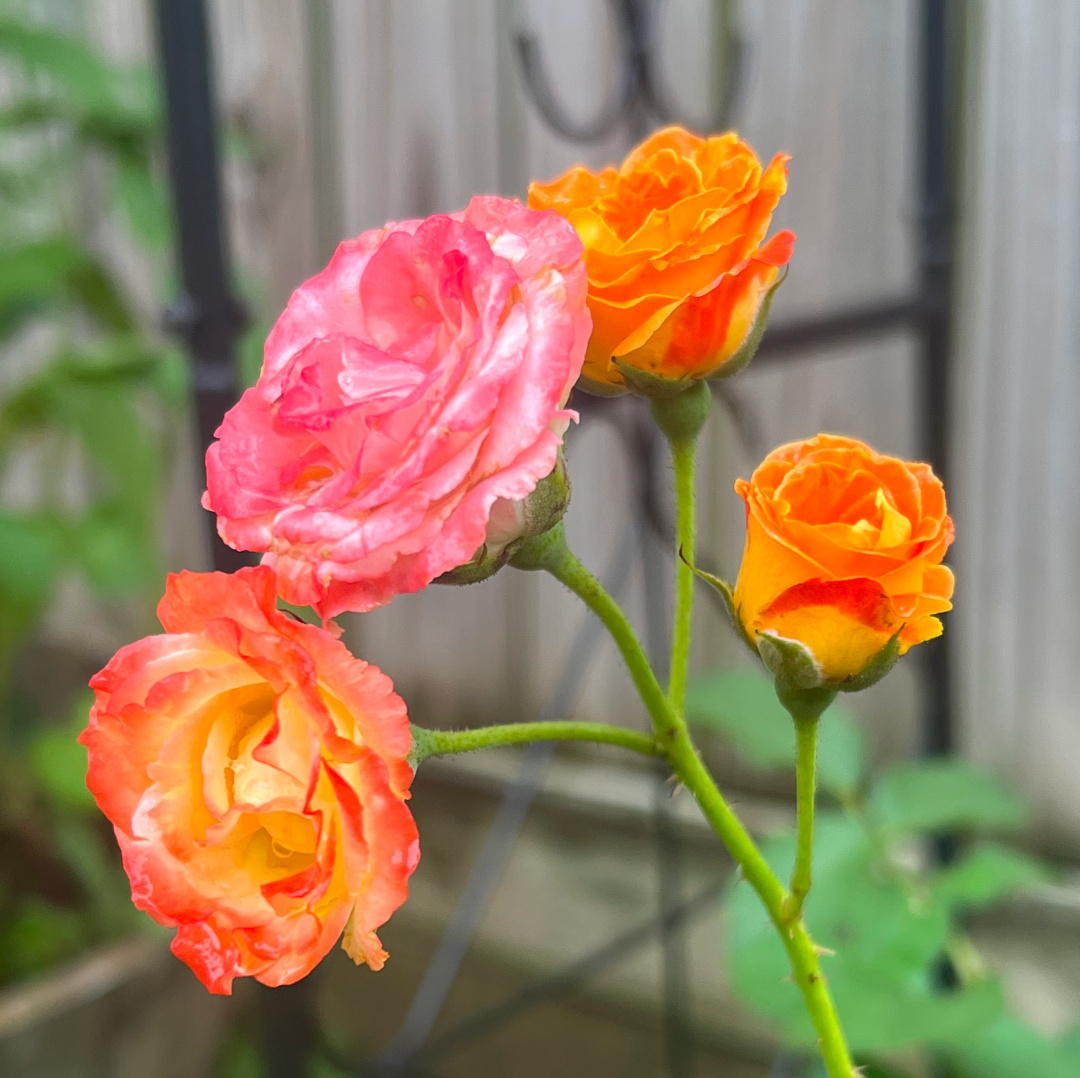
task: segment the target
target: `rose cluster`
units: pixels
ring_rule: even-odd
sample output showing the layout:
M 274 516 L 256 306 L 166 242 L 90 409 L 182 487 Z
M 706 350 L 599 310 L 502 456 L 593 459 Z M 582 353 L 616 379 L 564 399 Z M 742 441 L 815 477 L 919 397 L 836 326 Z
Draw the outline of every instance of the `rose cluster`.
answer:
M 376 931 L 403 901 L 420 853 L 409 807 L 411 738 L 406 708 L 386 675 L 348 653 L 331 618 L 370 610 L 437 581 L 472 583 L 498 570 L 528 538 L 555 525 L 569 500 L 562 453 L 571 389 L 668 397 L 740 369 L 752 355 L 795 239 L 789 231 L 766 235 L 786 183 L 786 157 L 764 166 L 734 133 L 704 140 L 675 127 L 649 137 L 621 166 L 594 174 L 580 167 L 530 190 L 529 203 L 477 196 L 463 212 L 387 224 L 341 244 L 327 268 L 297 289 L 267 339 L 260 377 L 225 417 L 206 456 L 207 488 L 203 501 L 226 544 L 263 555 L 258 569 L 170 576 L 158 613 L 164 632 L 123 648 L 91 682 L 96 698 L 82 739 L 89 753 L 88 785 L 116 832 L 136 905 L 176 931 L 173 948 L 213 992 L 229 992 L 236 976 L 281 986 L 306 975 L 342 935 L 348 954 L 378 970 L 386 959 Z M 927 467 L 880 456 L 859 442 L 824 435 L 776 450 L 738 491 L 747 503 L 747 547 L 732 604 L 747 641 L 794 640 L 810 652 L 829 685 L 857 676 L 894 640 L 901 652 L 941 631 L 935 615 L 949 608 L 953 576 L 940 563 L 953 534 L 941 486 Z M 308 624 L 278 608 L 278 600 L 315 609 L 324 626 Z

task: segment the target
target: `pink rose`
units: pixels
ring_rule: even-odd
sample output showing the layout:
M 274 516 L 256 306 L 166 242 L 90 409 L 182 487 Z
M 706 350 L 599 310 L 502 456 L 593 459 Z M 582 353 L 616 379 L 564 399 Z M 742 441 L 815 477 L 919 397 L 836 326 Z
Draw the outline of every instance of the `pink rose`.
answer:
M 391 224 L 341 244 L 327 268 L 297 289 L 267 339 L 260 379 L 226 416 L 207 455 L 208 488 L 202 505 L 218 514 L 218 533 L 234 548 L 266 552 L 263 562 L 275 568 L 281 597 L 299 605 L 312 605 L 326 620 L 345 610 L 363 611 L 385 604 L 399 593 L 419 591 L 438 576 L 468 562 L 489 537 L 505 545 L 507 521 L 518 516 L 509 503 L 522 501 L 553 468 L 566 426 L 575 413 L 562 408 L 581 369 L 590 329 L 581 243 L 572 227 L 556 213 L 530 211 L 515 201 L 488 196 L 474 198 L 464 213 Z

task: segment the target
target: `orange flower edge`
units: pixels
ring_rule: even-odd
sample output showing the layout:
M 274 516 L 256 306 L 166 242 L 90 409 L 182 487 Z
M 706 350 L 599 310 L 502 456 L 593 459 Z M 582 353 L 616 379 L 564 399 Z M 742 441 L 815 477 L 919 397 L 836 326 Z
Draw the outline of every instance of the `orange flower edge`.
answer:
M 900 654 L 942 632 L 939 614 L 950 609 L 955 578 L 941 562 L 955 534 L 941 483 L 928 466 L 882 455 L 855 439 L 823 434 L 773 450 L 748 481 L 735 483 L 747 506 L 747 538 L 734 596 L 735 612 L 751 642 L 765 631 L 801 643 L 814 655 L 827 682 L 835 685 L 859 675 L 897 633 Z
M 785 231 L 764 242 L 771 216 L 786 187 L 786 156 L 778 155 L 764 169 L 751 148 L 733 133 L 704 139 L 675 126 L 653 134 L 627 157 L 620 169 L 608 168 L 596 174 L 577 166 L 551 183 L 530 185 L 529 206 L 559 212 L 573 224 L 584 244 L 593 328 L 580 385 L 597 393 L 618 393 L 627 388 L 620 364 L 669 380 L 719 376 L 748 339 L 765 302 L 792 253 L 795 234 Z
M 234 977 L 252 976 L 268 986 L 290 984 L 309 973 L 347 928 L 345 945 L 352 958 L 379 970 L 387 957 L 375 931 L 407 897 L 407 881 L 419 858 L 418 834 L 406 803 L 413 772 L 406 761 L 412 740 L 405 706 L 384 674 L 350 654 L 329 632 L 277 611 L 274 573 L 264 566 L 227 574 L 172 574 L 157 613 L 166 632 L 123 647 L 91 681 L 96 699 L 80 741 L 89 749 L 88 787 L 115 829 L 135 904 L 160 923 L 178 929 L 171 948 L 214 993 L 229 994 Z

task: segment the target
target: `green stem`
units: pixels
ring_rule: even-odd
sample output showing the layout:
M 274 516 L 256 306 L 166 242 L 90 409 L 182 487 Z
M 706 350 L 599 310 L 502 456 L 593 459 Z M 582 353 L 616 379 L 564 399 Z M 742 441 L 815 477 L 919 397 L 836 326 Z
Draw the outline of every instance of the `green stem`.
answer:
M 672 453 L 677 511 L 675 614 L 674 618 L 668 694 L 678 717 L 682 720 L 688 668 L 693 609 L 695 549 L 695 456 L 697 439 L 708 417 L 712 401 L 712 393 L 707 380 L 690 381 L 677 395 L 653 397 L 650 412 L 666 438 Z
M 615 745 L 647 755 L 656 755 L 658 750 L 654 739 L 648 735 L 620 727 L 588 722 L 559 721 L 496 725 L 462 730 L 432 730 L 412 725 L 413 747 L 409 758 L 414 767 L 431 756 L 463 753 L 490 747 L 521 744 L 535 741 L 560 740 L 588 741 Z
M 694 576 L 692 567 L 695 563 L 695 459 L 696 439 L 671 439 L 670 444 L 673 460 L 677 515 L 676 581 L 675 614 L 673 629 L 669 687 L 669 696 L 676 712 L 681 716 L 683 712 L 689 660 L 694 590 Z
M 818 720 L 795 720 L 796 738 L 797 815 L 797 849 L 795 867 L 791 878 L 790 893 L 785 911 L 788 920 L 795 920 L 800 916 L 803 904 L 811 886 L 812 878 L 812 859 L 814 824 L 816 763 Z
M 548 532 L 529 540 L 513 558 L 512 563 L 518 568 L 547 571 L 582 599 L 604 624 L 622 654 L 636 688 L 652 720 L 658 736 L 672 737 L 679 724 L 655 675 L 634 630 L 621 609 L 599 581 L 573 554 L 566 544 L 562 522 Z
M 689 789 L 705 815 L 761 899 L 785 946 L 806 1006 L 819 1037 L 820 1047 L 830 1078 L 854 1078 L 855 1073 L 818 960 L 818 952 L 801 919 L 792 921 L 784 916 L 788 894 L 721 793 L 697 753 L 683 719 L 660 686 L 633 629 L 620 608 L 594 576 L 569 552 L 561 523 L 547 533 L 527 540 L 511 560 L 518 569 L 545 570 L 577 594 L 600 618 L 620 650 L 656 731 L 655 752 L 668 762 L 676 776 Z
M 689 741 L 680 739 L 667 756 L 676 775 L 696 799 L 704 814 L 723 841 L 764 904 L 789 956 L 797 983 L 819 1038 L 819 1047 L 830 1078 L 853 1078 L 856 1074 L 819 961 L 818 951 L 801 918 L 793 921 L 787 916 L 786 907 L 789 896 L 729 807 Z

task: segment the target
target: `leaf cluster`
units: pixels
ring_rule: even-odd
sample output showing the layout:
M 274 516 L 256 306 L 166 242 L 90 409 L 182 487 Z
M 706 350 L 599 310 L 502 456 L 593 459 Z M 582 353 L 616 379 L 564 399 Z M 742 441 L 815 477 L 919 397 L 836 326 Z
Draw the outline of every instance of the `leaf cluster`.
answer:
M 155 82 L 149 70 L 111 64 L 82 42 L 41 23 L 9 13 L 0 15 L 0 70 L 7 89 L 0 111 L 0 356 L 7 370 L 0 392 L 0 981 L 29 976 L 95 941 L 131 928 L 133 915 L 111 837 L 101 825 L 85 786 L 86 754 L 74 739 L 86 723 L 88 701 L 84 693 L 58 716 L 38 715 L 16 686 L 15 666 L 64 576 L 75 573 L 100 595 L 156 597 L 161 567 L 159 520 L 167 468 L 187 387 L 183 358 L 144 327 L 110 263 L 85 239 L 94 214 L 116 215 L 152 263 L 171 242 L 168 202 L 159 174 L 161 117 Z M 87 193 L 86 176 L 105 179 L 105 191 Z
M 836 703 L 821 717 L 819 786 L 836 800 L 834 810 L 818 813 L 812 889 L 803 908 L 808 928 L 817 942 L 831 952 L 821 960 L 853 1051 L 874 1064 L 900 1048 L 928 1048 L 963 1078 L 1064 1078 L 1080 1074 L 1080 1037 L 1054 1041 L 1008 1011 L 1000 984 L 980 963 L 964 933 L 964 915 L 1050 881 L 1050 868 L 1001 840 L 1027 822 L 1026 804 L 998 781 L 957 759 L 908 761 L 869 775 L 863 735 L 849 711 Z M 771 1019 L 792 1045 L 813 1045 L 814 1033 L 790 973 L 786 954 L 760 902 L 749 888 L 732 885 L 725 899 L 726 953 L 733 990 L 752 1008 Z M 721 733 L 749 766 L 790 769 L 794 759 L 794 727 L 765 676 L 753 670 L 714 673 L 689 686 L 687 718 L 700 728 Z M 763 853 L 782 880 L 790 875 L 796 857 L 794 836 L 780 833 L 763 843 Z M 963 850 L 953 862 L 941 868 L 922 855 L 932 835 L 959 836 Z

